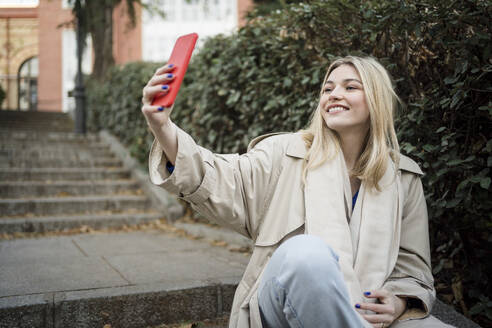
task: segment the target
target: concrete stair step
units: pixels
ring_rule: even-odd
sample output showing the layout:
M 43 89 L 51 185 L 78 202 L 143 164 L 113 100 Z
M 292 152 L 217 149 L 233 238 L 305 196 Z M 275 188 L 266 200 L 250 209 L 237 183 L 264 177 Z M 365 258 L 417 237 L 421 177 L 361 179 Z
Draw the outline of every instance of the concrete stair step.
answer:
M 48 132 L 28 131 L 16 129 L 0 129 L 0 141 L 34 141 L 38 140 L 55 141 L 62 141 L 66 143 L 87 142 L 96 142 L 100 141 L 99 135 L 95 134 L 90 134 L 82 135 L 71 132 Z
M 60 196 L 58 197 L 71 196 L 98 195 L 125 194 L 134 194 L 141 191 L 138 184 L 135 180 L 113 180 L 109 181 L 56 181 L 49 183 L 41 181 L 28 181 L 6 182 L 0 182 L 0 198 L 16 198 L 40 196 L 49 197 Z
M 73 123 L 63 123 L 55 122 L 51 124 L 26 123 L 6 122 L 0 122 L 0 129 L 7 129 L 5 128 L 39 132 L 73 132 L 74 128 L 73 127 Z
M 60 112 L 33 111 L 5 110 L 0 110 L 0 118 L 5 119 L 17 120 L 24 121 L 41 121 L 46 120 L 50 121 L 55 120 L 70 120 L 70 116 L 66 113 Z
M 36 159 L 37 158 L 43 159 L 64 158 L 70 158 L 77 159 L 75 158 L 107 157 L 112 155 L 109 148 L 80 148 L 74 147 L 70 148 L 66 147 L 43 147 L 39 148 L 27 148 L 29 149 L 13 148 L 0 150 L 0 155 L 5 158 L 17 158 L 21 159 L 30 158 Z
M 32 131 L 64 131 L 69 132 L 73 130 L 74 124 L 68 114 L 59 113 L 24 112 L 9 113 L 9 111 L 0 111 L 0 129 L 8 128 L 11 129 L 20 129 Z
M 92 168 L 115 167 L 120 167 L 123 165 L 121 161 L 114 157 L 108 157 L 102 158 L 98 157 L 94 158 L 70 158 L 34 159 L 27 156 L 16 158 L 12 158 L 8 156 L 3 156 L 0 152 L 0 168 L 33 168 L 37 167 L 40 168 L 44 167 L 51 168 L 71 168 L 75 167 L 80 168 Z
M 73 128 L 73 122 L 69 115 L 65 113 L 57 113 L 35 112 L 7 111 L 0 111 L 0 127 L 8 127 L 12 128 L 19 127 L 25 129 L 32 127 L 36 128 L 48 126 L 55 128 Z
M 28 168 L 0 168 L 0 181 L 6 182 L 11 181 L 43 181 L 47 182 L 51 181 L 80 180 L 109 180 L 128 179 L 130 175 L 129 170 L 118 168 Z
M 29 152 L 17 151 L 0 151 L 0 160 L 4 162 L 1 166 L 6 166 L 5 163 L 16 162 L 25 162 L 32 163 L 31 167 L 45 167 L 42 162 L 71 162 L 76 161 L 87 162 L 94 161 L 100 158 L 117 158 L 109 151 L 96 156 L 90 151 L 77 151 L 73 150 L 63 151 L 54 150 L 49 152 L 45 151 L 33 151 Z M 54 167 L 60 167 L 59 163 Z M 39 160 L 39 164 L 35 163 Z M 15 164 L 14 167 L 18 167 Z
M 98 142 L 94 141 L 94 142 L 81 141 L 68 143 L 61 140 L 49 141 L 51 140 L 41 140 L 23 141 L 13 140 L 6 143 L 0 144 L 0 150 L 5 150 L 7 151 L 17 149 L 28 150 L 28 151 L 32 150 L 41 149 L 45 150 L 62 149 L 74 149 L 78 150 L 82 149 L 87 150 L 87 149 L 92 150 L 98 149 L 105 150 L 109 150 L 109 146 L 99 141 Z
M 3 125 L 11 127 L 16 125 L 21 127 L 33 125 L 34 126 L 49 126 L 47 125 L 56 126 L 73 126 L 73 121 L 68 117 L 57 118 L 51 119 L 40 119 L 42 118 L 34 119 L 26 117 L 20 118 L 6 118 L 0 115 L 1 121 L 0 125 Z
M 0 212 L 3 218 L 9 218 L 20 217 L 28 215 L 40 216 L 72 214 L 79 213 L 92 213 L 102 211 L 123 211 L 132 209 L 139 210 L 145 210 L 149 208 L 149 200 L 144 196 L 121 195 L 110 196 L 100 195 L 102 196 L 56 197 L 37 198 L 21 199 L 0 199 Z
M 120 228 L 124 226 L 133 226 L 158 220 L 162 218 L 162 214 L 154 211 L 144 212 L 129 211 L 122 213 L 99 213 L 87 215 L 74 215 L 56 216 L 36 217 L 24 218 L 4 219 L 0 218 L 0 233 L 10 234 L 22 232 L 23 233 L 40 233 L 61 231 L 74 229 L 78 229 L 82 227 L 88 227 L 92 229 L 115 228 Z
M 28 130 L 32 129 L 35 130 L 42 130 L 45 128 L 52 128 L 58 130 L 67 130 L 68 133 L 72 129 L 74 125 L 71 121 L 60 120 L 37 122 L 32 121 L 28 121 L 12 120 L 9 119 L 0 121 L 0 127 L 17 128 Z

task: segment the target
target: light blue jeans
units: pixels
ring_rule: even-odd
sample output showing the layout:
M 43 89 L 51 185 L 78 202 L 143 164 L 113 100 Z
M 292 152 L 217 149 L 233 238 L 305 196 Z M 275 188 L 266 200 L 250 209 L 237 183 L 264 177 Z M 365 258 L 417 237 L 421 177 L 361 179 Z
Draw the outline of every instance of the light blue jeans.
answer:
M 299 235 L 291 238 L 283 243 L 273 254 L 261 279 L 258 291 L 258 298 L 263 328 L 303 327 L 307 328 L 335 327 L 354 328 L 364 327 L 354 307 L 350 302 L 348 291 L 338 264 L 338 256 L 321 238 L 310 235 Z

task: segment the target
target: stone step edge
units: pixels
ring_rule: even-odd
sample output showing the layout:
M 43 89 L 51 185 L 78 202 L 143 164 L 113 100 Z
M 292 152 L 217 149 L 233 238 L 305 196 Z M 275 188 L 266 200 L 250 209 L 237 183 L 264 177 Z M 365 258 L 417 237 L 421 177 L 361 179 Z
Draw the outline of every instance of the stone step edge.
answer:
M 147 197 L 140 195 L 89 195 L 91 196 L 57 197 L 35 197 L 22 199 L 18 198 L 8 198 L 0 199 L 0 204 L 16 203 L 17 204 L 36 202 L 41 203 L 47 203 L 51 202 L 56 203 L 60 203 L 78 201 L 82 202 L 95 201 L 108 201 L 119 200 L 123 201 L 126 200 L 143 201 L 147 201 Z
M 109 156 L 105 157 L 89 158 L 72 158 L 72 159 L 64 157 L 65 158 L 58 158 L 34 159 L 27 156 L 22 156 L 14 157 L 10 156 L 7 158 L 11 161 L 16 161 L 14 160 L 25 162 L 34 163 L 38 162 L 43 165 L 39 168 L 46 167 L 50 167 L 43 164 L 45 163 L 54 162 L 52 161 L 60 162 L 71 163 L 75 162 L 85 164 L 90 163 L 97 164 L 101 163 L 112 162 L 120 164 L 122 162 L 115 157 Z M 67 168 L 73 167 L 73 163 L 69 166 Z M 6 168 L 16 168 L 14 167 L 3 167 Z M 0 156 L 4 156 L 0 152 Z M 59 167 L 62 168 L 64 167 Z
M 117 173 L 127 173 L 128 170 L 124 168 L 102 168 L 98 167 L 94 168 L 89 168 L 0 168 L 0 173 L 102 173 L 106 172 Z
M 26 186 L 68 186 L 130 186 L 138 186 L 137 180 L 132 179 L 123 179 L 119 180 L 92 181 L 68 180 L 59 180 L 48 183 L 44 181 L 33 180 L 31 181 L 14 181 L 0 182 L 0 187 L 11 186 L 21 187 Z
M 22 141 L 26 141 L 37 140 L 41 138 L 47 141 L 55 141 L 76 142 L 82 141 L 83 142 L 87 142 L 100 141 L 98 134 L 91 134 L 83 136 L 74 133 L 68 132 L 44 132 L 36 131 L 32 132 L 20 131 L 16 129 L 2 129 L 0 132 L 0 139 L 4 138 L 9 140 Z
M 1 145 L 0 148 L 1 150 L 14 149 L 24 149 L 22 150 L 31 149 L 36 149 L 40 147 L 53 148 L 63 148 L 61 147 L 69 148 L 74 146 L 73 143 L 70 143 L 70 140 L 66 141 L 62 140 L 40 140 L 38 138 L 34 140 L 27 140 L 27 142 L 21 140 L 11 139 L 9 143 Z M 101 148 L 106 149 L 109 147 L 106 144 L 99 140 L 100 141 L 80 142 L 75 146 L 77 146 L 84 149 L 88 148 L 93 149 Z
M 91 215 L 58 216 L 44 217 L 17 218 L 12 219 L 10 218 L 4 219 L 0 218 L 0 233 L 12 234 L 15 233 L 36 233 L 53 232 L 80 228 L 86 226 L 93 229 L 110 228 L 117 228 L 125 225 L 129 226 L 133 226 L 158 220 L 162 218 L 162 214 L 157 212 L 151 213 L 140 213 L 119 213 L 117 214 Z
M 191 320 L 200 320 L 216 318 L 230 311 L 233 295 L 238 282 L 239 278 L 229 278 L 216 281 L 199 281 L 191 283 L 180 283 L 174 284 L 158 283 L 77 291 L 71 291 L 7 297 L 0 298 L 0 313 L 2 327 L 15 326 L 57 327 L 70 327 L 75 322 L 83 323 L 86 327 L 102 327 L 107 324 L 113 327 L 145 327 Z

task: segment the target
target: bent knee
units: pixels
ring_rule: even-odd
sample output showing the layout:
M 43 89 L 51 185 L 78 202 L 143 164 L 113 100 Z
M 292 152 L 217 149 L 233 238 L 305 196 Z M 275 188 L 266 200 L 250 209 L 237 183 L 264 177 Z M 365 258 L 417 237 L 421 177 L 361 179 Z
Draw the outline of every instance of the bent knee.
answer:
M 320 275 L 327 275 L 339 271 L 338 256 L 321 238 L 310 235 L 298 235 L 288 240 L 281 245 L 278 250 L 281 263 L 283 269 L 298 275 L 309 277 Z
M 319 256 L 323 258 L 333 258 L 338 262 L 339 257 L 333 249 L 324 241 L 320 237 L 312 235 L 303 234 L 301 235 L 297 235 L 287 240 L 281 244 L 277 250 L 277 252 L 281 253 L 288 254 L 293 257 L 301 257 L 308 256 Z

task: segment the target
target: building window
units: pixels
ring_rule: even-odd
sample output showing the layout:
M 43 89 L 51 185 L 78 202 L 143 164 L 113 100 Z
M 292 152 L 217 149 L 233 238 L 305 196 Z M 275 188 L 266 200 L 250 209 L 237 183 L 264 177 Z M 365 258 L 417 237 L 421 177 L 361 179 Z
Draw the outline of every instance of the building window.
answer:
M 6 8 L 10 7 L 14 8 L 25 7 L 37 7 L 39 4 L 39 0 L 4 0 L 0 1 L 0 7 Z
M 24 62 L 20 67 L 18 74 L 18 110 L 28 111 L 33 111 L 37 110 L 37 88 L 38 66 L 38 57 L 31 57 Z

